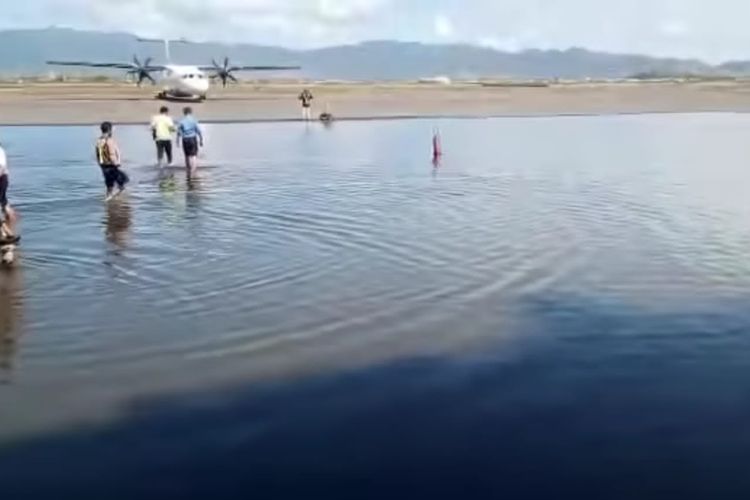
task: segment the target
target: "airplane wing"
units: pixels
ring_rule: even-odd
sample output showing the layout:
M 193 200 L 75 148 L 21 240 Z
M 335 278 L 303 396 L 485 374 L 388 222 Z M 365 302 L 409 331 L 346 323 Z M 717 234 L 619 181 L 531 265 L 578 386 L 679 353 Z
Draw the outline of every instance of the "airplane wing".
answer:
M 299 66 L 236 66 L 231 69 L 238 71 L 264 71 L 287 70 L 298 70 L 302 68 Z
M 302 68 L 299 66 L 232 66 L 227 70 L 232 71 L 273 71 L 294 70 L 298 70 Z M 218 69 L 222 69 L 210 65 L 205 66 L 199 66 L 199 69 L 203 71 L 215 71 Z
M 83 67 L 104 68 L 129 69 L 132 69 L 133 64 L 129 63 L 99 63 L 84 61 L 48 61 L 45 63 L 49 65 L 66 66 L 79 66 Z
M 64 66 L 91 67 L 94 68 L 106 68 L 121 69 L 128 70 L 137 68 L 133 63 L 100 63 L 84 61 L 48 61 L 45 63 L 49 65 Z M 151 72 L 160 71 L 167 69 L 163 66 L 159 65 L 149 65 L 143 68 L 144 70 Z

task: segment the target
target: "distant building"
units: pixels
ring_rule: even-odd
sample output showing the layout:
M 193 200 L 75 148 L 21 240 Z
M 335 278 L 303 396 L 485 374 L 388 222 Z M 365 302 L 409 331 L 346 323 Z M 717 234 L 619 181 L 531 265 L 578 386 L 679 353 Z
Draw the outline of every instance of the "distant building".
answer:
M 430 84 L 451 85 L 453 81 L 447 76 L 435 76 L 437 77 L 422 78 L 417 81 L 420 83 Z

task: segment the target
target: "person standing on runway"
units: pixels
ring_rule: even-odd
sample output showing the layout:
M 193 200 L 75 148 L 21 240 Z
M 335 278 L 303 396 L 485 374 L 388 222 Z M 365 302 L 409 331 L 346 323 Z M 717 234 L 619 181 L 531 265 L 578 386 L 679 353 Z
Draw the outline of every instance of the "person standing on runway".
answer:
M 312 119 L 311 103 L 314 98 L 312 94 L 308 89 L 304 89 L 298 98 L 301 102 L 302 108 L 302 116 L 304 121 L 311 121 Z

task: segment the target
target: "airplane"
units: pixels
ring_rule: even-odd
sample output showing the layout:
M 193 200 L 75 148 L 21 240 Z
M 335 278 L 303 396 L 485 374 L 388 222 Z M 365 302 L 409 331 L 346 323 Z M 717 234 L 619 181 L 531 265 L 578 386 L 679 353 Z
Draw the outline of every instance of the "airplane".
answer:
M 191 99 L 206 100 L 211 81 L 220 79 L 224 88 L 228 81 L 239 82 L 233 73 L 237 71 L 260 71 L 299 70 L 300 66 L 260 66 L 230 65 L 229 58 L 225 58 L 221 66 L 212 58 L 212 65 L 180 65 L 171 63 L 169 44 L 170 40 L 161 40 L 138 38 L 139 42 L 163 42 L 165 49 L 166 64 L 152 64 L 152 58 L 147 58 L 142 62 L 134 54 L 132 62 L 122 63 L 103 63 L 84 61 L 47 61 L 47 65 L 119 69 L 126 70 L 126 75 L 135 77 L 138 88 L 146 79 L 153 85 L 161 84 L 163 88 L 155 97 L 163 99 L 175 98 L 180 99 Z M 183 39 L 175 41 L 181 43 L 190 43 Z M 157 75 L 158 81 L 154 78 L 153 73 Z

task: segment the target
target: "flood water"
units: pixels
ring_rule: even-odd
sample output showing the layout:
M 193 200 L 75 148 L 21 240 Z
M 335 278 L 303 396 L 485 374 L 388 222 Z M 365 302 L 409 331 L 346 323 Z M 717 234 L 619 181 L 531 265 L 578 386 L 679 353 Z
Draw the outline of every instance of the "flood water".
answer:
M 153 166 L 153 147 L 145 127 L 116 129 L 133 183 L 127 196 L 105 205 L 100 174 L 92 162 L 95 130 L 85 127 L 3 128 L 0 137 L 11 162 L 11 199 L 22 216 L 18 267 L 0 275 L 0 497 L 7 498 L 389 498 L 407 497 L 504 498 L 748 498 L 750 441 L 750 117 L 738 115 L 643 116 L 338 123 L 331 128 L 299 124 L 210 125 L 200 178 L 191 184 L 177 168 L 171 180 L 160 179 Z M 429 162 L 433 127 L 440 127 L 446 157 L 437 169 Z

